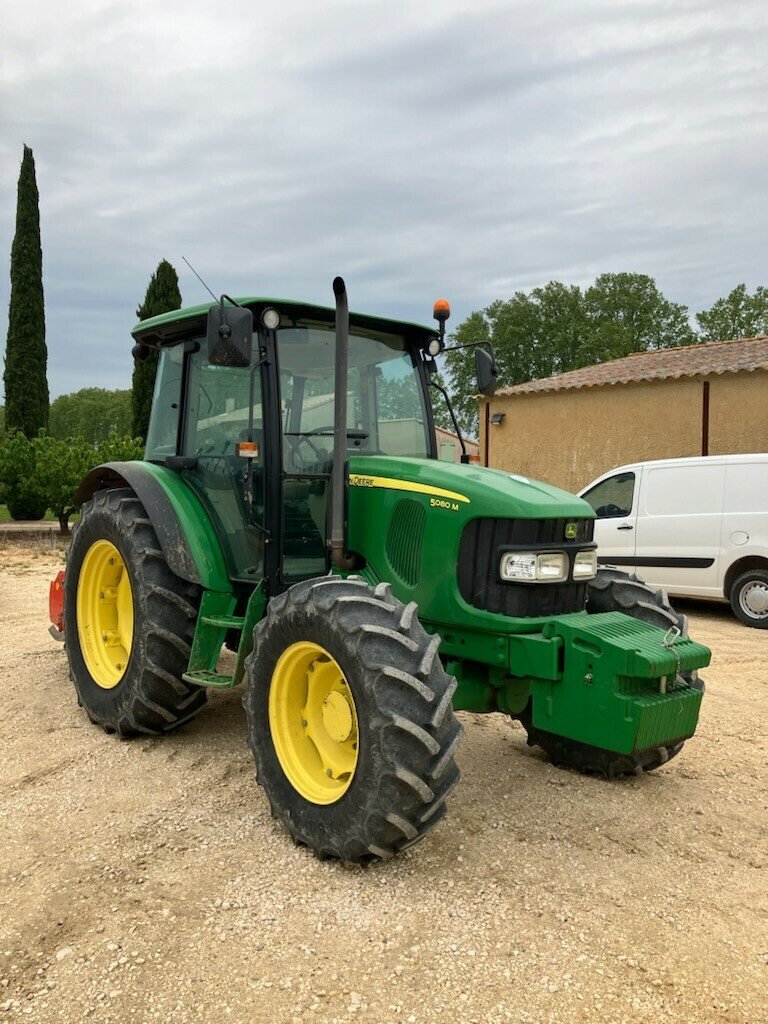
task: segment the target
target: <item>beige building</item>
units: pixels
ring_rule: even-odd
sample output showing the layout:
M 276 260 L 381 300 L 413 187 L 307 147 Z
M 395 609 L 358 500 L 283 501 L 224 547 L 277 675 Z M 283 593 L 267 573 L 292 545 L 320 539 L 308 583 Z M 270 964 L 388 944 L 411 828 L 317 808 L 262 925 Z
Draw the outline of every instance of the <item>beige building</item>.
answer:
M 768 335 L 647 352 L 499 390 L 493 398 L 480 400 L 480 461 L 493 467 L 544 480 L 575 492 L 610 468 L 632 462 L 661 458 L 768 451 Z
M 439 426 L 435 426 L 438 453 L 438 457 L 442 460 L 459 462 L 462 454 L 460 440 L 456 434 Z M 477 457 L 479 452 L 479 446 L 477 441 L 464 437 L 466 453 L 471 457 Z

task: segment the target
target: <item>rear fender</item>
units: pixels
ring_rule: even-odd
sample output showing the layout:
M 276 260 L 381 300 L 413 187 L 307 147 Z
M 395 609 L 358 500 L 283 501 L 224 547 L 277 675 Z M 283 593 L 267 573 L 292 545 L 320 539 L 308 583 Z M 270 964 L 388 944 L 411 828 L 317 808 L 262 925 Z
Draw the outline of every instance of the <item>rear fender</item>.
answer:
M 198 497 L 176 472 L 148 462 L 133 461 L 105 463 L 95 468 L 84 479 L 74 497 L 77 503 L 89 500 L 99 490 L 128 486 L 134 490 L 147 512 L 169 567 L 180 578 L 214 591 L 231 592 L 232 588 L 222 548 L 210 517 Z

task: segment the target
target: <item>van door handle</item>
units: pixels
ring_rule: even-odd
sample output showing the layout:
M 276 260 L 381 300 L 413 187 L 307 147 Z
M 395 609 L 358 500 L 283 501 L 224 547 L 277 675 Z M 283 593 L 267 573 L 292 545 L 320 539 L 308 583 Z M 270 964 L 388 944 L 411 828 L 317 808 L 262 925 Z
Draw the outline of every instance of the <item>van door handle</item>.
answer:
M 629 524 L 624 524 L 617 527 L 617 530 L 625 531 L 629 531 L 633 530 L 633 526 Z

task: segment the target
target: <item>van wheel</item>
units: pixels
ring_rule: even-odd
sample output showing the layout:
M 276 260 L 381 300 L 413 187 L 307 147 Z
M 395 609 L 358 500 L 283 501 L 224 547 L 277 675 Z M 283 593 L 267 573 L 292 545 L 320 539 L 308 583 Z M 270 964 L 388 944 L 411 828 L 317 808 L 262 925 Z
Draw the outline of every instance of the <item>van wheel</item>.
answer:
M 745 625 L 756 628 L 768 629 L 768 571 L 760 569 L 751 569 L 746 572 L 736 579 L 731 588 L 729 598 L 732 609 L 737 618 Z
M 528 734 L 527 741 L 529 746 L 538 746 L 546 752 L 553 764 L 574 769 L 586 774 L 598 774 L 610 779 L 625 775 L 640 775 L 660 767 L 679 754 L 684 745 L 683 741 L 626 755 L 581 743 L 535 727 L 532 722 L 530 701 L 519 717 Z M 618 611 L 663 629 L 678 628 L 683 636 L 688 636 L 687 618 L 675 612 L 663 590 L 652 588 L 636 576 L 611 567 L 599 567 L 596 578 L 588 584 L 587 612 L 591 614 Z M 679 673 L 678 680 L 693 688 L 704 691 L 704 683 L 695 670 Z M 768 573 L 764 573 L 766 585 L 768 589 Z

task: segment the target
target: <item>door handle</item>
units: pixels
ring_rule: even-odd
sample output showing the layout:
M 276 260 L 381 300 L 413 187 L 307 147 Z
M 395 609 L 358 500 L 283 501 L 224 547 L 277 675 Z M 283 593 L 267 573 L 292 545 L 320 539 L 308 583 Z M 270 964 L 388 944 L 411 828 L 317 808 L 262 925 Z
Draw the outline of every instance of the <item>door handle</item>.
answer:
M 633 526 L 629 524 L 624 524 L 617 527 L 617 530 L 624 531 L 629 531 L 633 530 Z

